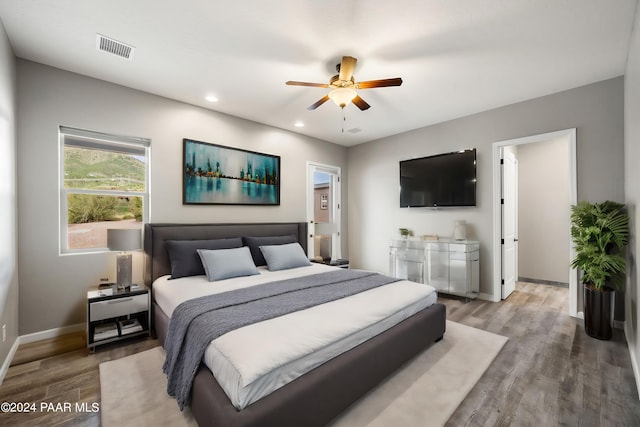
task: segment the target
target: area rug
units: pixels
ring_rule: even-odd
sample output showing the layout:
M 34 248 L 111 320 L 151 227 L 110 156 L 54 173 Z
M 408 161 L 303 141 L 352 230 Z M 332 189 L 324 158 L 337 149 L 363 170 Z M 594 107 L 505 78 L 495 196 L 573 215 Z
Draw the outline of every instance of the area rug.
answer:
M 408 427 L 443 426 L 493 361 L 506 342 L 507 338 L 447 320 L 445 338 L 405 364 L 401 369 L 353 405 L 332 423 L 332 427 L 384 427 L 394 425 Z M 102 427 L 149 426 L 197 426 L 189 410 L 180 412 L 175 401 L 166 394 L 166 379 L 161 370 L 164 359 L 164 353 L 160 346 L 128 357 L 100 364 L 101 400 Z

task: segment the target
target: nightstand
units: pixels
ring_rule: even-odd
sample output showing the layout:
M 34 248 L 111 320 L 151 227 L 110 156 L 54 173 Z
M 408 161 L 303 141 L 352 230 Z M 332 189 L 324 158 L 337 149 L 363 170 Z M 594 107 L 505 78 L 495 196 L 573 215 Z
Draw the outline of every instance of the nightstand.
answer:
M 328 264 L 329 265 L 347 269 L 349 268 L 349 260 L 347 259 L 334 259 L 336 260 L 329 261 Z
M 129 290 L 117 291 L 116 287 L 104 289 L 95 288 L 87 292 L 87 346 L 91 351 L 95 351 L 95 347 L 101 345 L 139 336 L 150 336 L 150 293 L 148 287 L 134 284 Z
M 343 268 L 349 268 L 349 260 L 345 259 L 326 260 L 322 260 L 322 262 L 319 258 L 318 260 L 310 260 L 313 262 Z

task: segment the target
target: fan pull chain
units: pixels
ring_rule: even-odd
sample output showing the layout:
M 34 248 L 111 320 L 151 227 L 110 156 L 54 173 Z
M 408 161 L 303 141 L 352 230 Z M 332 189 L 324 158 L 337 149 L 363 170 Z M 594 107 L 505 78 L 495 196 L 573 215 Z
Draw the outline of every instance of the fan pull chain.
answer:
M 344 107 L 342 107 L 342 127 L 341 132 L 344 133 L 344 123 L 346 122 L 346 118 L 345 114 Z

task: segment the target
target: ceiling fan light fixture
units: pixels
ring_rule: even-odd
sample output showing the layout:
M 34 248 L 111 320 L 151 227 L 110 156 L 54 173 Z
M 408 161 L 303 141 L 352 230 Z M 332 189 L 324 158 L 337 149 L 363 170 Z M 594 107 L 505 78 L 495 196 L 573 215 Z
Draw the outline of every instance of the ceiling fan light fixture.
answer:
M 338 88 L 331 91 L 328 95 L 331 100 L 337 105 L 341 108 L 343 108 L 353 100 L 357 95 L 356 91 L 351 88 Z
M 307 110 L 313 111 L 330 99 L 344 111 L 347 104 L 352 103 L 362 111 L 368 110 L 371 106 L 357 94 L 356 89 L 368 89 L 382 87 L 399 86 L 403 83 L 401 77 L 356 82 L 353 73 L 357 60 L 356 58 L 349 56 L 343 56 L 341 63 L 337 65 L 337 70 L 339 74 L 332 76 L 328 84 L 296 81 L 289 81 L 285 82 L 286 85 L 329 88 L 330 92 L 308 107 Z

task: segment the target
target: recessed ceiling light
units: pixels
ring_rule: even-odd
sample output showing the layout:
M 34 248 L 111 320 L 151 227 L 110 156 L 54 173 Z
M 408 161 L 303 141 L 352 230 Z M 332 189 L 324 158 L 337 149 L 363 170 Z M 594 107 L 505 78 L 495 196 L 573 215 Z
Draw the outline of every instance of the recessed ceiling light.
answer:
M 212 95 L 209 95 L 205 97 L 206 100 L 210 102 L 218 102 L 218 98 L 216 96 Z
M 294 126 L 300 128 L 304 127 L 304 123 L 299 121 L 295 123 Z

